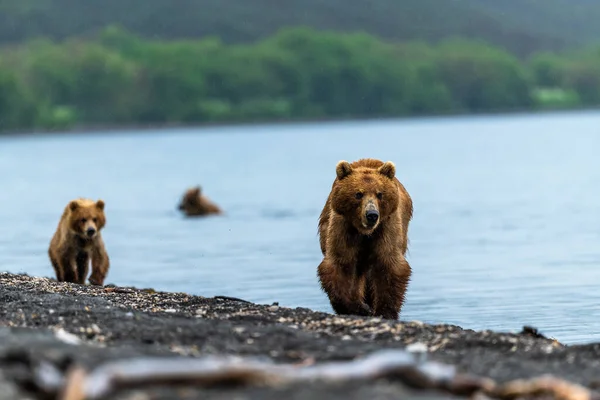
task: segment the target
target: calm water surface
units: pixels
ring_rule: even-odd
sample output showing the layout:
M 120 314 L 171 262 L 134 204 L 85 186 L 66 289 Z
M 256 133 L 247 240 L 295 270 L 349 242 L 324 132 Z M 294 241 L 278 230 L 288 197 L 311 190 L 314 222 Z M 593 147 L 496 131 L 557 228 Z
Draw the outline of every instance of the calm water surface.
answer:
M 253 301 L 331 311 L 326 297 L 319 289 L 315 270 L 321 259 L 317 235 L 317 219 L 331 186 L 337 161 L 369 157 L 395 161 L 399 178 L 414 198 L 415 212 L 409 235 L 411 240 L 409 257 L 414 273 L 401 319 L 455 324 L 474 329 L 518 330 L 527 323 L 566 343 L 600 341 L 600 113 L 585 113 L 549 115 L 308 124 L 303 125 L 186 129 L 104 135 L 10 137 L 0 139 L 0 204 L 0 270 L 53 277 L 46 249 L 66 202 L 78 196 L 105 199 L 108 222 L 103 235 L 112 261 L 108 282 L 204 295 L 230 295 Z M 192 220 L 182 218 L 174 208 L 185 188 L 200 183 L 209 197 L 226 209 L 227 216 Z

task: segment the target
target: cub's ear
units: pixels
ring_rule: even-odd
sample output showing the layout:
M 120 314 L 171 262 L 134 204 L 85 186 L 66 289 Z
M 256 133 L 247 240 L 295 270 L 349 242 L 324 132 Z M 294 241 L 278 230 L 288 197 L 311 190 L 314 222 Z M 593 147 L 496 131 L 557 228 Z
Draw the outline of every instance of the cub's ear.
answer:
M 104 210 L 105 206 L 105 204 L 103 200 L 98 200 L 96 203 L 96 207 L 101 210 Z
M 342 179 L 346 177 L 352 173 L 352 168 L 349 162 L 342 160 L 341 162 L 340 160 L 336 166 L 336 172 L 337 178 L 341 180 Z
M 184 197 L 191 198 L 200 196 L 201 191 L 201 187 L 199 186 L 193 186 L 195 187 L 190 187 L 185 193 Z
M 79 206 L 79 205 L 78 201 L 74 200 L 72 200 L 69 204 L 69 208 L 71 211 L 75 211 Z
M 395 165 L 392 161 L 387 161 L 378 169 L 379 173 L 389 178 L 389 179 L 393 179 L 395 176 L 396 170 Z

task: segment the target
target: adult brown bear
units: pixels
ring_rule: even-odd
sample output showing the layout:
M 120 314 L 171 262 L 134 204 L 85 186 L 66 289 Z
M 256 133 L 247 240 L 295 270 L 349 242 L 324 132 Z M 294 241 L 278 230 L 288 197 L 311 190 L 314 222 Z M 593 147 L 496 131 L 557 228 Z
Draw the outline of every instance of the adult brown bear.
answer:
M 412 200 L 405 188 L 395 176 L 396 170 L 394 163 L 371 159 L 362 159 L 351 163 L 341 160 L 336 167 L 336 176 L 330 193 L 319 219 L 319 233 L 321 250 L 324 257 L 318 268 L 318 276 L 323 290 L 328 296 L 333 309 L 338 314 L 350 314 L 366 316 L 378 316 L 388 319 L 398 319 L 411 275 L 411 268 L 405 257 L 408 244 L 408 228 L 413 212 Z

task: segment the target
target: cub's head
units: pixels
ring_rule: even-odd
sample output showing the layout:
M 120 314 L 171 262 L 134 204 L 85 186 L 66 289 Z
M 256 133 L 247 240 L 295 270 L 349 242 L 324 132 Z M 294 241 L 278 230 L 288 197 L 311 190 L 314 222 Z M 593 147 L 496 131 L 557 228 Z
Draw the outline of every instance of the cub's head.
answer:
M 399 192 L 395 178 L 395 165 L 391 162 L 378 162 L 376 167 L 368 166 L 352 166 L 348 161 L 340 161 L 336 167 L 336 181 L 333 188 L 332 199 L 332 206 L 335 212 L 345 217 L 360 233 L 369 235 L 379 226 L 384 223 L 388 217 L 398 209 L 400 198 Z
M 91 239 L 95 238 L 104 227 L 106 223 L 106 219 L 104 211 L 105 204 L 103 200 L 94 201 L 85 199 L 78 199 L 70 202 L 68 206 L 69 216 L 69 226 L 70 230 L 82 238 Z
M 201 190 L 201 186 L 197 186 L 187 190 L 184 194 L 177 208 L 182 211 L 190 211 L 194 210 L 198 208 L 200 204 Z

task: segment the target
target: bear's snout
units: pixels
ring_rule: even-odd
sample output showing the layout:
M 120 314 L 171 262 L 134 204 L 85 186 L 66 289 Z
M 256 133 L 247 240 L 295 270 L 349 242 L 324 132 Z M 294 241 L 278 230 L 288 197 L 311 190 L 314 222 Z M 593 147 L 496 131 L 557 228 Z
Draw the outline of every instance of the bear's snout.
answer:
M 370 230 L 375 228 L 378 223 L 380 218 L 380 214 L 377 206 L 374 201 L 371 199 L 366 203 L 366 207 L 364 209 L 364 213 L 362 219 L 362 223 L 364 227 Z
M 88 227 L 86 231 L 87 236 L 91 238 L 96 234 L 96 229 L 92 227 Z
M 366 212 L 365 217 L 369 226 L 374 226 L 377 222 L 379 218 L 379 212 L 375 209 L 368 209 Z

